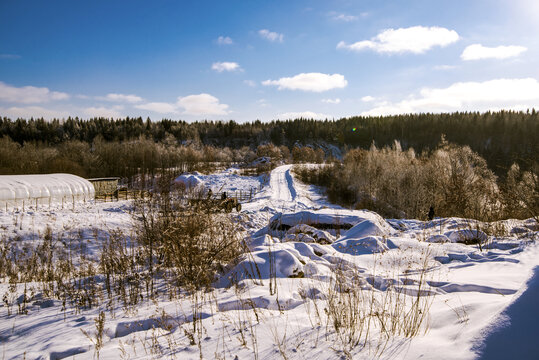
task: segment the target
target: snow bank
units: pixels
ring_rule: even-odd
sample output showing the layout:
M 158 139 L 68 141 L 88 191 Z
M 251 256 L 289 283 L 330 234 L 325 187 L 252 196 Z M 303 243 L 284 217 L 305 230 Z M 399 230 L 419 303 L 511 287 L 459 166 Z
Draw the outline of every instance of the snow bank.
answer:
M 367 254 L 380 253 L 388 250 L 388 246 L 384 244 L 382 237 L 372 236 L 368 236 L 361 238 L 357 239 L 353 238 L 345 238 L 334 243 L 332 246 L 334 249 L 342 253 L 353 255 L 362 255 Z
M 204 186 L 204 182 L 198 173 L 195 173 L 191 174 L 183 174 L 177 177 L 174 181 L 174 183 L 180 185 L 184 185 L 186 189 L 189 189 L 194 188 L 200 186 Z
M 342 239 L 353 239 L 362 238 L 368 236 L 381 236 L 388 235 L 392 232 L 388 227 L 390 225 L 384 226 L 385 221 L 379 221 L 375 222 L 369 219 L 362 221 L 351 228 L 346 232 Z
M 220 283 L 223 286 L 228 286 L 232 284 L 246 279 L 257 280 L 264 280 L 273 277 L 279 278 L 298 277 L 304 277 L 304 272 L 303 265 L 298 258 L 299 253 L 294 254 L 292 249 L 276 249 L 271 252 L 269 248 L 258 250 L 244 256 L 244 258 L 226 277 L 225 281 Z

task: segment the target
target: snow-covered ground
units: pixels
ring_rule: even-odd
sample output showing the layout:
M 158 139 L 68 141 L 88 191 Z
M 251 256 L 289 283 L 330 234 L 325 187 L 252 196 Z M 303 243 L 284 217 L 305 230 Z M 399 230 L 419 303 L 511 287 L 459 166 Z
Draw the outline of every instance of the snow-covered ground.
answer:
M 164 298 L 157 301 L 144 301 L 135 311 L 117 306 L 112 311 L 105 306 L 84 310 L 64 309 L 58 300 L 49 301 L 34 293 L 26 314 L 8 314 L 8 305 L 0 304 L 0 353 L 2 358 L 50 359 L 95 357 L 95 319 L 103 309 L 105 316 L 103 343 L 99 358 L 116 359 L 176 358 L 181 359 L 265 359 L 269 358 L 302 359 L 352 358 L 357 359 L 447 359 L 502 358 L 496 346 L 508 349 L 519 346 L 518 359 L 534 359 L 539 353 L 536 340 L 516 334 L 538 334 L 538 325 L 529 319 L 537 319 L 537 307 L 531 305 L 538 288 L 539 247 L 536 242 L 539 230 L 536 222 L 508 220 L 495 224 L 497 236 L 485 234 L 486 225 L 459 218 L 437 219 L 431 222 L 412 220 L 387 220 L 370 211 L 349 211 L 328 203 L 315 187 L 299 183 L 292 175 L 290 164 L 273 169 L 269 179 L 242 177 L 229 170 L 215 175 L 199 175 L 205 185 L 216 191 L 232 191 L 263 187 L 250 202 L 244 203 L 241 217 L 250 235 L 247 240 L 250 250 L 235 267 L 218 280 L 214 292 L 174 299 Z M 134 232 L 130 201 L 110 203 L 80 204 L 75 209 L 45 208 L 23 212 L 0 212 L 0 234 L 13 248 L 24 249 L 24 245 L 36 241 L 50 228 L 56 238 L 61 233 L 80 242 L 71 246 L 74 251 L 84 251 L 89 261 L 96 261 L 101 240 L 117 228 L 128 234 Z M 8 302 L 16 303 L 22 289 L 13 294 L 4 280 L 0 285 L 0 296 L 11 294 Z M 461 243 L 470 237 L 483 238 L 483 247 Z M 523 339 L 528 347 L 518 345 Z

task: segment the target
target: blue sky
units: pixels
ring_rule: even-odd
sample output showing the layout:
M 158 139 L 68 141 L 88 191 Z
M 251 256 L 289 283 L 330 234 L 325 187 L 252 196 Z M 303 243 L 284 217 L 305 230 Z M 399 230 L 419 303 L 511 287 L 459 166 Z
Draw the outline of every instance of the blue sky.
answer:
M 465 0 L 279 1 L 50 1 L 0 0 L 0 116 L 19 117 L 107 117 L 140 116 L 160 119 L 262 121 L 297 117 L 336 118 L 357 115 L 378 115 L 404 113 L 539 108 L 539 0 Z

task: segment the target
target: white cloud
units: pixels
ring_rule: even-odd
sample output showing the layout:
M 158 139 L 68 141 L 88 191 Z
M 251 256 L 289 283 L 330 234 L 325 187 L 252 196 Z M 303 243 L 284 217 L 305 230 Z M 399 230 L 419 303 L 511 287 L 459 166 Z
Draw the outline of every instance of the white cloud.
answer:
M 375 100 L 375 98 L 369 95 L 363 97 L 360 99 L 364 102 L 371 102 Z
M 151 103 L 139 104 L 141 105 L 136 105 L 135 108 L 143 110 L 146 110 L 158 113 L 164 114 L 173 113 L 177 113 L 177 107 L 173 104 L 162 102 L 149 102 Z
M 261 107 L 268 107 L 269 105 L 266 99 L 260 99 L 255 102 Z
M 306 111 L 302 112 L 288 112 L 280 114 L 276 117 L 279 119 L 296 119 L 300 118 L 315 119 L 329 119 L 333 118 L 332 116 L 320 113 L 316 113 L 311 111 Z
M 461 59 L 467 61 L 471 60 L 490 59 L 488 58 L 497 59 L 505 59 L 518 56 L 527 50 L 527 48 L 522 46 L 515 46 L 513 45 L 509 46 L 487 47 L 483 46 L 480 44 L 472 44 L 465 48 L 461 55 Z
M 136 105 L 135 108 L 141 109 L 163 114 L 176 114 L 180 113 L 188 115 L 225 115 L 229 113 L 228 109 L 228 105 L 219 103 L 219 99 L 209 94 L 202 93 L 197 95 L 190 95 L 183 97 L 178 97 L 177 103 L 154 102 Z
M 69 98 L 68 94 L 61 92 L 51 91 L 47 88 L 44 87 L 40 88 L 32 86 L 16 87 L 0 82 L 0 101 L 29 104 L 34 103 L 42 103 L 57 100 L 64 100 Z
M 239 64 L 235 62 L 216 62 L 212 64 L 212 70 L 214 70 L 218 72 L 228 71 L 229 72 L 236 71 L 240 71 L 242 70 Z
M 334 74 L 332 75 L 320 73 L 302 73 L 291 77 L 286 77 L 275 80 L 267 80 L 262 82 L 263 85 L 268 86 L 274 85 L 278 87 L 279 90 L 285 89 L 318 92 L 327 91 L 336 88 L 343 88 L 347 86 L 347 81 L 342 74 Z
M 354 51 L 361 51 L 367 49 L 373 50 L 379 53 L 403 53 L 408 52 L 416 54 L 424 53 L 435 46 L 439 46 L 444 47 L 459 40 L 459 36 L 456 31 L 440 27 L 432 27 L 414 26 L 414 27 L 384 30 L 375 37 L 370 40 L 364 40 L 349 45 L 342 41 L 337 44 L 337 49 L 346 49 Z
M 217 43 L 220 45 L 229 45 L 233 44 L 233 40 L 230 37 L 226 36 L 219 36 L 217 40 Z
M 272 32 L 266 29 L 263 29 L 258 32 L 261 37 L 268 40 L 272 42 L 283 42 L 284 36 L 283 34 L 280 34 L 276 32 Z
M 256 82 L 252 80 L 244 80 L 243 82 L 247 85 L 251 87 L 256 87 Z
M 128 94 L 130 95 L 112 93 L 108 93 L 104 99 L 105 100 L 115 102 L 122 102 L 135 103 L 143 101 L 144 100 L 140 97 L 136 95 Z
M 219 103 L 219 99 L 209 94 L 202 93 L 197 95 L 191 95 L 184 97 L 179 97 L 177 104 L 180 107 L 184 109 L 184 114 L 195 115 L 224 115 L 228 114 L 228 105 Z
M 323 104 L 324 103 L 333 104 L 338 104 L 342 101 L 338 98 L 334 98 L 336 99 L 322 99 Z
M 457 66 L 453 65 L 436 65 L 435 67 L 434 65 L 434 70 L 438 70 L 443 71 L 452 70 L 457 68 Z
M 342 14 L 334 14 L 336 15 L 332 16 L 332 19 L 337 21 L 350 22 L 355 21 L 359 18 L 357 16 Z
M 533 78 L 526 78 L 522 79 L 497 79 L 481 82 L 463 82 L 455 83 L 446 88 L 422 88 L 419 93 L 399 102 L 381 104 L 361 114 L 374 116 L 409 113 L 416 113 L 435 112 L 433 113 L 460 111 L 481 111 L 507 109 L 522 110 L 536 106 L 539 99 L 539 81 Z
M 13 119 L 20 118 L 38 118 L 51 119 L 55 118 L 59 119 L 63 118 L 67 118 L 70 114 L 66 111 L 61 111 L 52 109 L 48 109 L 38 106 L 28 106 L 26 107 L 20 107 L 0 108 L 0 113 L 3 115 Z
M 116 118 L 118 118 L 122 117 L 121 113 L 118 111 L 123 109 L 123 107 L 121 106 L 116 106 L 112 108 L 100 107 L 89 107 L 84 109 L 84 113 L 88 116 L 93 117 Z

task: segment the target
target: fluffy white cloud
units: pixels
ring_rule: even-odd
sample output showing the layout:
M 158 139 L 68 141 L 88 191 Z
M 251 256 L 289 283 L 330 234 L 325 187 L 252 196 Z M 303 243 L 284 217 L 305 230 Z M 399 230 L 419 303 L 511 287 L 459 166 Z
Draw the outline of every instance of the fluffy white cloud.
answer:
M 112 108 L 100 107 L 89 107 L 84 109 L 84 112 L 86 116 L 93 117 L 116 118 L 118 118 L 122 117 L 121 113 L 118 111 L 123 109 L 124 108 L 120 106 L 116 106 Z
M 459 40 L 459 34 L 455 31 L 440 27 L 432 27 L 414 26 L 414 27 L 384 30 L 375 37 L 370 40 L 364 40 L 351 44 L 347 44 L 343 41 L 339 42 L 337 46 L 338 49 L 346 49 L 354 51 L 361 51 L 367 49 L 373 50 L 380 53 L 402 53 L 409 52 L 417 54 L 423 53 L 435 46 L 439 46 L 444 47 Z
M 347 86 L 347 81 L 342 74 L 332 74 L 332 75 L 320 73 L 302 73 L 291 77 L 284 77 L 277 80 L 267 80 L 262 82 L 263 85 L 268 86 L 272 85 L 277 86 L 279 90 L 285 89 L 318 92 L 326 91 L 337 88 L 343 88 Z
M 202 93 L 197 95 L 191 95 L 184 97 L 179 97 L 177 104 L 180 107 L 184 109 L 184 114 L 193 115 L 224 115 L 228 114 L 228 105 L 219 103 L 219 99 L 209 94 Z
M 163 114 L 176 113 L 177 111 L 177 107 L 173 104 L 162 102 L 149 102 L 151 103 L 139 104 L 141 105 L 136 105 L 135 108 L 143 110 L 153 111 L 154 112 Z
M 278 115 L 277 119 L 296 119 L 300 118 L 313 119 L 329 119 L 333 118 L 332 116 L 320 113 L 316 113 L 311 111 L 306 111 L 302 112 L 289 112 L 283 113 Z
M 481 82 L 463 82 L 455 83 L 446 88 L 424 88 L 417 94 L 401 101 L 392 103 L 387 102 L 379 105 L 361 114 L 375 116 L 396 114 L 411 113 L 467 111 L 481 111 L 507 109 L 522 110 L 536 106 L 539 99 L 539 81 L 533 78 L 526 78 L 522 79 L 497 79 Z
M 140 97 L 135 95 L 130 94 L 128 95 L 123 94 L 109 93 L 109 95 L 108 93 L 104 99 L 105 100 L 115 102 L 122 102 L 135 103 L 143 101 L 144 100 Z
M 25 118 L 27 119 L 32 117 L 37 118 L 51 119 L 55 118 L 59 119 L 66 118 L 70 115 L 67 111 L 61 111 L 52 109 L 48 109 L 38 106 L 27 106 L 25 107 L 20 107 L 0 108 L 0 113 L 4 115 L 13 119 L 19 118 Z
M 322 99 L 322 102 L 330 104 L 338 104 L 342 101 L 338 98 L 334 98 L 336 99 Z
M 518 56 L 527 50 L 527 48 L 522 46 L 509 46 L 487 47 L 483 46 L 480 44 L 472 44 L 465 48 L 461 55 L 461 59 L 466 61 L 471 60 L 490 59 L 488 58 L 497 59 L 504 59 Z
M 177 103 L 154 102 L 137 105 L 134 107 L 139 109 L 164 114 L 176 114 L 180 113 L 188 115 L 224 115 L 228 114 L 228 105 L 219 103 L 219 99 L 209 94 L 202 93 L 197 95 L 191 95 L 183 97 L 178 97 Z
M 219 36 L 217 40 L 217 43 L 221 45 L 229 45 L 233 44 L 233 40 L 230 37 L 226 36 Z
M 16 87 L 0 82 L 0 101 L 28 104 L 35 103 L 42 103 L 57 100 L 64 100 L 69 98 L 68 94 L 61 92 L 51 91 L 47 88 L 43 87 L 41 88 L 32 86 Z
M 369 95 L 363 97 L 360 99 L 364 102 L 371 102 L 375 100 L 375 98 Z
M 240 71 L 242 70 L 239 64 L 235 62 L 216 62 L 212 64 L 212 70 L 214 70 L 218 72 L 228 71 L 229 72 L 236 71 Z
M 268 40 L 272 42 L 283 42 L 284 36 L 283 34 L 280 34 L 276 32 L 272 32 L 266 29 L 263 29 L 258 32 L 261 37 Z
M 346 22 L 356 21 L 358 18 L 357 16 L 342 14 L 336 14 L 332 16 L 333 21 L 334 20 Z

